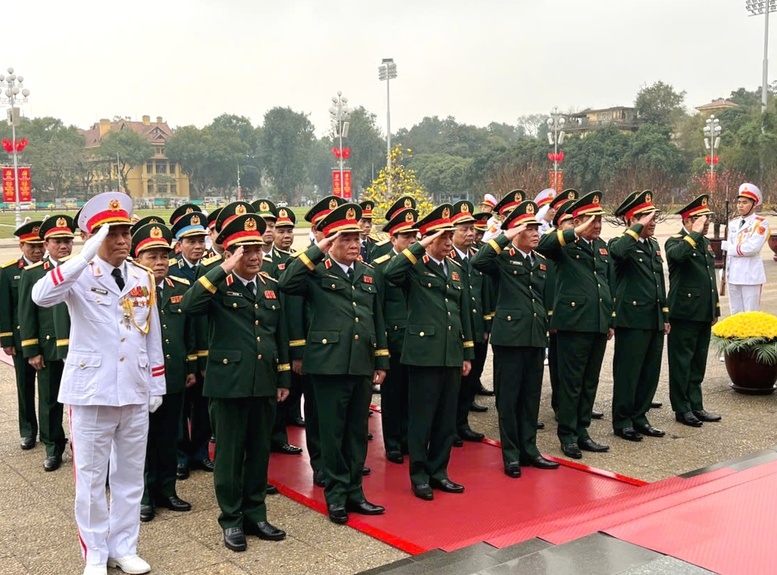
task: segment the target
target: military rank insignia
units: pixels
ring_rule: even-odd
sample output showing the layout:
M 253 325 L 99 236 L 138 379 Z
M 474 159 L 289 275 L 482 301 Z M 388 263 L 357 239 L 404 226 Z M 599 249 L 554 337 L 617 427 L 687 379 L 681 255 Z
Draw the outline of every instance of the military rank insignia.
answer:
M 363 282 L 365 283 L 372 284 L 373 282 L 373 278 L 370 276 L 363 276 Z
M 547 268 L 545 264 L 540 264 L 539 267 L 541 271 L 546 271 Z
M 600 248 L 599 251 L 601 255 L 608 255 L 608 252 L 606 248 Z
M 452 271 L 451 273 L 451 277 L 453 281 L 460 281 L 460 277 L 458 273 L 459 272 Z
M 270 290 L 266 290 L 265 289 L 264 294 L 265 299 L 277 299 L 276 293 L 274 291 Z
M 171 296 L 170 301 L 172 303 L 179 303 L 182 301 L 183 297 L 182 295 L 177 295 L 179 296 Z

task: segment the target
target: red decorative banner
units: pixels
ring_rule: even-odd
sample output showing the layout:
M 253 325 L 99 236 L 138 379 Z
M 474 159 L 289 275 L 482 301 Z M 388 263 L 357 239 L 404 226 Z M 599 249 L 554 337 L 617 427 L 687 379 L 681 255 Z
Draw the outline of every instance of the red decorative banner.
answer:
M 14 150 L 19 153 L 23 151 L 28 143 L 28 139 L 24 138 L 20 140 L 13 141 L 6 139 L 2 139 L 2 145 L 6 152 L 10 154 L 14 152 Z
M 557 152 L 559 153 L 549 152 L 548 155 L 548 159 L 553 162 L 556 162 L 561 163 L 565 157 L 565 153 L 562 151 Z
M 715 192 L 717 185 L 717 174 L 713 171 L 707 173 L 707 177 L 708 189 L 711 192 Z
M 549 187 L 553 189 L 558 193 L 563 189 L 563 173 L 560 169 L 559 171 L 549 170 Z
M 18 168 L 18 180 L 20 203 L 32 202 L 31 171 L 30 166 L 22 166 Z M 13 167 L 2 167 L 3 202 L 8 203 L 16 203 L 16 198 L 14 180 L 14 171 Z
M 719 156 L 706 156 L 705 160 L 707 164 L 718 164 L 720 159 Z
M 333 169 L 332 174 L 332 181 L 333 195 L 348 200 L 352 200 L 352 192 L 351 169 L 344 169 L 342 172 L 342 184 L 341 181 L 341 173 L 339 169 Z
M 351 151 L 349 147 L 342 148 L 334 147 L 333 146 L 332 151 L 335 157 L 339 159 L 341 157 L 346 160 L 350 157 Z

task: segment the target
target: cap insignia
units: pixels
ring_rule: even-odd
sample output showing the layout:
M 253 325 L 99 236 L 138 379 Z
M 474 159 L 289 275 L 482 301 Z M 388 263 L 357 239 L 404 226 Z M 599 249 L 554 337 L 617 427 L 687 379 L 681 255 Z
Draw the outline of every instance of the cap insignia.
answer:
M 38 233 L 40 228 L 39 226 L 34 226 L 32 229 L 32 233 Z
M 110 199 L 108 206 L 110 210 L 120 210 L 121 206 L 121 205 L 118 199 L 112 199 L 111 201 Z
M 192 218 L 190 220 L 190 225 L 191 225 L 195 226 L 200 225 L 200 220 L 199 216 L 192 216 Z
M 329 208 L 330 210 L 334 210 L 338 205 L 338 203 L 336 199 L 331 199 L 329 202 Z
M 652 195 L 649 193 L 648 192 L 645 196 L 645 201 L 648 202 L 652 202 Z
M 465 203 L 464 202 L 461 206 L 461 213 L 467 213 L 469 212 L 469 208 L 467 204 Z
M 163 237 L 163 234 L 160 228 L 156 227 L 154 227 L 150 230 L 150 234 L 149 234 L 151 238 L 159 238 Z
M 264 212 L 269 211 L 269 207 L 268 203 L 263 201 L 263 202 L 260 203 L 260 211 Z
M 702 206 L 706 206 L 708 205 L 708 201 L 706 197 L 704 197 L 703 199 L 702 197 L 701 204 Z
M 532 204 L 528 204 L 526 207 L 526 213 L 531 214 L 532 214 L 535 212 L 534 207 Z
M 410 198 L 406 198 L 404 201 L 404 207 L 407 208 L 412 208 L 413 206 L 413 200 Z
M 410 223 L 414 222 L 414 216 L 412 212 L 408 212 L 405 217 L 405 221 Z
M 350 220 L 354 220 L 356 215 L 356 213 L 354 209 L 353 208 L 349 208 L 346 213 L 346 219 Z
M 239 216 L 239 215 L 243 215 L 246 213 L 246 209 L 244 205 L 240 204 L 235 208 L 235 214 Z
M 257 228 L 257 224 L 256 220 L 252 218 L 247 218 L 244 225 L 244 230 L 247 231 L 255 231 Z
M 568 197 L 571 201 L 572 200 L 576 199 L 576 195 L 574 191 L 570 192 L 569 191 Z
M 446 208 L 443 209 L 442 214 L 442 218 L 445 219 L 449 218 L 450 216 L 450 209 L 446 207 Z
M 597 195 L 596 194 L 593 198 L 592 203 L 595 204 L 599 204 L 600 202 L 600 197 Z
M 59 227 L 65 227 L 67 226 L 67 222 L 65 218 L 61 217 L 56 220 L 56 226 Z
M 280 209 L 278 213 L 280 218 L 285 218 L 287 217 L 287 213 L 285 209 Z

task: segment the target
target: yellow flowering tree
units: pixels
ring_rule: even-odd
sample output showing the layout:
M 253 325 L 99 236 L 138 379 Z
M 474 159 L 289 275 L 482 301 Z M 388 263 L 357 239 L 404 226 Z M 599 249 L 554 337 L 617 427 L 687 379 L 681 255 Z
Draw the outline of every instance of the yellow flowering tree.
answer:
M 375 224 L 385 222 L 386 210 L 401 196 L 410 195 L 417 201 L 417 209 L 422 217 L 432 210 L 433 204 L 431 198 L 417 179 L 415 171 L 404 166 L 405 153 L 409 154 L 411 150 L 407 149 L 403 151 L 400 145 L 391 150 L 391 167 L 390 172 L 386 167 L 382 168 L 377 177 L 362 194 L 362 200 L 371 200 L 375 202 L 374 215 Z M 388 186 L 389 179 L 391 183 L 391 193 Z

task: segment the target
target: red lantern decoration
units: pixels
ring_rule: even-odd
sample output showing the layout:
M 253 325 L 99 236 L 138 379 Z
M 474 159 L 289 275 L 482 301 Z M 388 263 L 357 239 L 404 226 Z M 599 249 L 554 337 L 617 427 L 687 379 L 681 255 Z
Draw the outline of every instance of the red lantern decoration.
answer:
M 718 164 L 719 162 L 719 156 L 706 156 L 705 160 L 707 164 Z
M 5 151 L 9 154 L 13 152 L 13 145 L 11 141 L 7 139 L 3 139 L 2 141 L 2 145 Z
M 563 160 L 565 156 L 563 151 L 561 151 L 557 153 L 551 152 L 548 153 L 548 159 L 553 162 L 561 163 Z
M 333 147 L 332 152 L 336 158 L 340 159 L 342 156 L 342 159 L 348 159 L 351 151 L 350 148 L 341 148 Z
M 22 152 L 25 148 L 28 143 L 28 139 L 26 138 L 21 139 L 23 140 L 16 141 L 16 151 L 18 152 Z
M 14 152 L 21 153 L 25 148 L 28 143 L 28 139 L 24 138 L 13 142 L 11 140 L 5 139 L 2 140 L 2 145 L 5 151 L 10 154 Z

